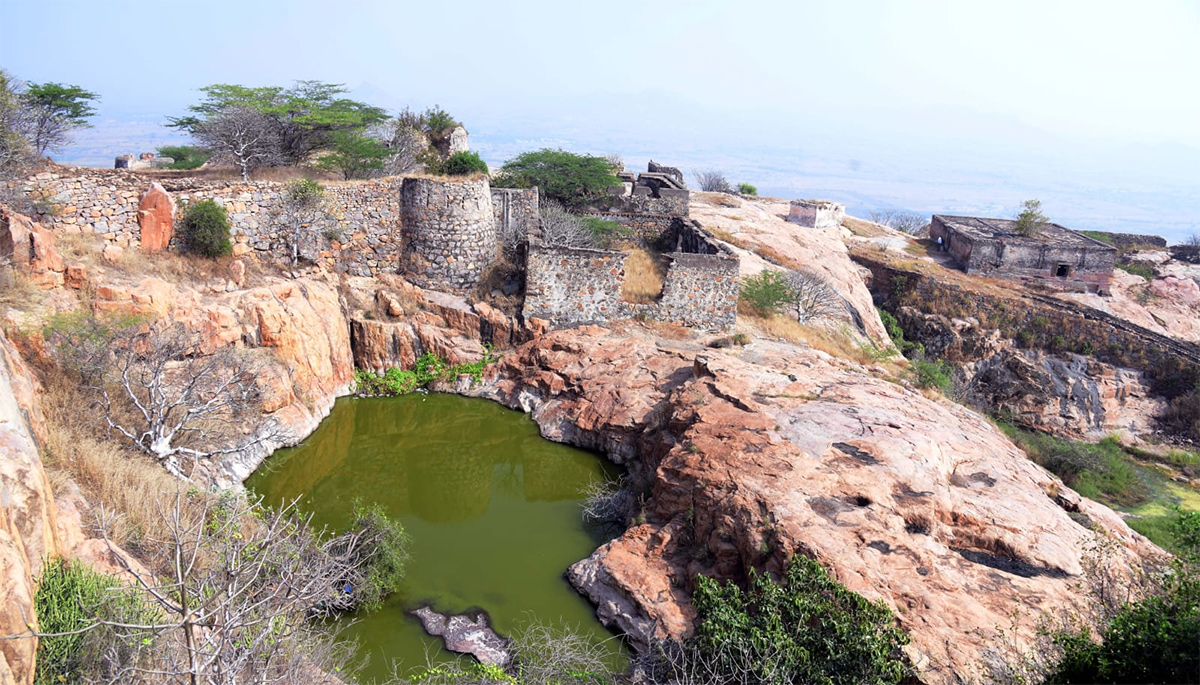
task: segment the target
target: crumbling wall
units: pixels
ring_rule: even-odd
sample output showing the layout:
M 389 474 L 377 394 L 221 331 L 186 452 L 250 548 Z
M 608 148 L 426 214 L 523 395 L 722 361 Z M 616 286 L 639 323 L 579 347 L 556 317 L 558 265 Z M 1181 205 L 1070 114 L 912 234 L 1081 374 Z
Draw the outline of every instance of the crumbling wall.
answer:
M 188 177 L 153 177 L 124 170 L 57 167 L 54 171 L 41 173 L 24 181 L 16 187 L 42 209 L 33 218 L 56 233 L 93 233 L 122 248 L 137 248 L 142 240 L 138 216 L 139 199 L 154 180 L 160 182 L 178 204 L 210 198 L 227 209 L 235 256 L 253 253 L 264 259 L 291 253 L 286 246 L 290 231 L 280 222 L 281 197 L 285 184 L 274 182 L 215 181 Z M 327 235 L 320 235 L 313 251 L 317 262 L 333 270 L 363 276 L 396 271 L 399 259 L 399 177 L 325 185 L 331 214 Z
M 418 178 L 410 177 L 403 180 L 401 191 L 401 220 L 404 246 L 401 258 L 401 271 L 407 279 L 422 287 L 459 292 L 466 292 L 474 287 L 485 269 L 499 254 L 499 244 L 490 186 L 487 179 Z
M 1122 251 L 1159 248 L 1167 248 L 1167 242 L 1165 238 L 1156 235 L 1116 233 L 1103 231 L 1086 231 L 1084 234 L 1111 245 Z
M 527 236 L 536 229 L 540 221 L 538 187 L 526 189 L 496 188 L 491 189 L 492 202 L 497 232 L 500 236 L 513 235 Z
M 845 206 L 839 203 L 821 200 L 793 200 L 790 204 L 788 221 L 805 227 L 823 229 L 840 227 L 845 217 Z
M 662 293 L 657 301 L 649 304 L 634 304 L 621 300 L 621 289 L 625 276 L 624 266 L 627 253 L 617 250 L 596 250 L 548 246 L 542 243 L 539 234 L 532 234 L 528 249 L 524 317 L 547 320 L 552 327 L 564 327 L 586 323 L 600 323 L 640 315 L 656 320 L 712 331 L 726 330 L 735 326 L 739 278 L 739 259 L 695 222 L 676 218 L 663 237 L 663 243 L 675 244 L 675 251 L 666 255 L 668 264 Z

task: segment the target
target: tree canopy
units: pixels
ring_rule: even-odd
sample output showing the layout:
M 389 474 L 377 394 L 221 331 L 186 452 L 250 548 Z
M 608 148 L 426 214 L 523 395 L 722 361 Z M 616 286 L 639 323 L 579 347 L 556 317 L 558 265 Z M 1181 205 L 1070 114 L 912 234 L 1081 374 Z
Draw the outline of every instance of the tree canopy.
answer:
M 558 201 L 568 207 L 580 207 L 604 196 L 609 188 L 620 185 L 620 181 L 614 174 L 610 162 L 602 157 L 576 154 L 559 149 L 545 149 L 524 153 L 504 164 L 492 185 L 498 187 L 528 188 L 537 186 L 542 197 Z
M 189 107 L 190 115 L 169 119 L 169 125 L 194 134 L 209 121 L 219 117 L 233 108 L 253 111 L 265 118 L 277 131 L 280 161 L 289 165 L 304 162 L 313 151 L 330 145 L 334 132 L 357 132 L 388 118 L 384 109 L 341 96 L 348 92 L 343 85 L 304 79 L 289 87 L 274 86 L 252 87 L 234 84 L 213 84 L 200 89 L 204 96 L 200 102 Z

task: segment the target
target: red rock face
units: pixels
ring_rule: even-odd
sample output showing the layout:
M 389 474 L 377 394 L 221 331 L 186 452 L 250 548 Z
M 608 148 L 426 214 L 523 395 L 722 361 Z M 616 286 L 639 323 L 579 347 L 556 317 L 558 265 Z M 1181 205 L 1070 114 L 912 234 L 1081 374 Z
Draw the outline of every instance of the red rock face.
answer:
M 141 197 L 138 210 L 138 218 L 141 234 L 141 249 L 146 252 L 154 252 L 167 248 L 172 237 L 176 210 L 175 204 L 165 189 L 158 183 L 153 183 Z
M 1079 496 L 1033 462 L 981 416 L 949 401 L 934 401 L 869 374 L 864 367 L 810 349 L 763 341 L 729 352 L 634 338 L 590 326 L 546 334 L 506 355 L 497 365 L 498 379 L 481 393 L 530 412 L 547 437 L 604 451 L 629 465 L 634 478 L 646 480 L 645 520 L 570 569 L 568 578 L 597 605 L 601 619 L 624 630 L 636 644 L 689 632 L 694 615 L 689 600 L 696 575 L 741 579 L 751 567 L 779 573 L 793 553 L 812 556 L 847 588 L 888 605 L 913 642 L 904 649 L 923 683 L 978 682 L 1001 627 L 1018 648 L 1029 649 L 1042 611 L 1057 616 L 1081 608 L 1080 585 L 1097 530 L 1110 537 L 1114 568 L 1128 569 L 1162 552 L 1128 528 L 1115 512 Z
M 8 208 L 0 206 L 0 259 L 10 260 L 13 265 L 23 269 L 32 276 L 34 280 L 45 287 L 51 287 L 62 284 L 62 273 L 65 268 L 63 260 L 56 248 L 53 233 L 31 219 Z

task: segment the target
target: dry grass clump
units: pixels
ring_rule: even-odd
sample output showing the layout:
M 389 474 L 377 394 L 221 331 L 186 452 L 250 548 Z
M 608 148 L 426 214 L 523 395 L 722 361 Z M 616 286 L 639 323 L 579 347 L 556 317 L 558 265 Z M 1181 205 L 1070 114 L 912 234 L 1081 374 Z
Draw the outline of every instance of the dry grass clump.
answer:
M 47 425 L 46 466 L 51 482 L 60 484 L 69 478 L 77 483 L 87 500 L 119 515 L 109 532 L 113 541 L 143 559 L 147 551 L 142 541 L 166 535 L 166 523 L 159 509 L 159 501 L 168 506 L 187 485 L 172 477 L 149 458 L 133 451 L 105 431 L 97 414 L 88 410 L 90 403 L 76 383 L 60 370 L 51 369 L 42 375 L 45 392 L 41 402 Z
M 655 302 L 662 294 L 665 272 L 662 258 L 644 249 L 632 249 L 624 262 L 625 276 L 621 290 L 622 301 L 638 304 L 647 304 Z
M 875 237 L 887 235 L 889 232 L 876 223 L 850 216 L 847 216 L 843 219 L 842 226 L 850 230 L 852 234 L 862 237 Z
M 774 264 L 793 270 L 801 269 L 805 266 L 798 261 L 783 254 L 770 246 L 758 245 L 750 248 L 761 257 Z
M 804 345 L 824 352 L 832 356 L 854 362 L 866 366 L 881 364 L 896 372 L 899 368 L 894 362 L 887 359 L 879 349 L 869 344 L 860 342 L 846 330 L 836 330 L 820 325 L 809 325 L 801 324 L 786 315 L 778 314 L 768 317 L 763 317 L 739 310 L 739 314 L 744 322 L 758 329 L 763 337 L 782 339 L 792 343 Z
M 24 309 L 35 303 L 39 298 L 41 291 L 25 272 L 11 265 L 9 260 L 0 260 L 0 307 L 7 306 Z
M 76 233 L 55 233 L 55 245 L 65 262 L 82 264 L 88 266 L 96 262 L 100 257 L 104 248 L 107 244 L 103 237 L 97 234 L 80 232 Z
M 742 249 L 750 249 L 742 239 L 728 232 L 718 228 L 713 228 L 705 227 L 713 236 L 722 241 Z
M 713 192 L 693 192 L 692 197 L 697 200 L 711 206 L 722 207 L 741 207 L 743 202 L 736 197 L 725 193 Z

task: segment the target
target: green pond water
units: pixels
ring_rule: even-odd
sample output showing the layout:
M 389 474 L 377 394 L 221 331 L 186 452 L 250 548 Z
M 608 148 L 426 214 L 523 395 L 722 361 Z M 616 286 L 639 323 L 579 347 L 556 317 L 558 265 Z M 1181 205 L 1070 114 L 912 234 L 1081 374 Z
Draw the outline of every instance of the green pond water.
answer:
M 245 484 L 269 504 L 300 498 L 302 509 L 313 514 L 316 525 L 340 530 L 348 524 L 354 499 L 380 503 L 391 516 L 401 522 L 411 539 L 405 586 L 378 611 L 357 616 L 345 634 L 357 640 L 371 661 L 358 678 L 364 682 L 390 674 L 392 661 L 399 660 L 402 673 L 426 663 L 427 654 L 438 660 L 454 659 L 405 612 L 428 603 L 440 611 L 458 613 L 481 607 L 489 613 L 497 631 L 506 635 L 529 621 L 568 624 L 606 644 L 617 661 L 623 648 L 595 618 L 593 607 L 572 589 L 562 575 L 569 565 L 589 555 L 606 537 L 581 522 L 581 494 L 589 484 L 615 476 L 614 467 L 596 455 L 542 439 L 530 417 L 485 400 L 442 394 L 417 394 L 394 398 L 339 398 L 331 414 L 302 445 L 275 453 Z

